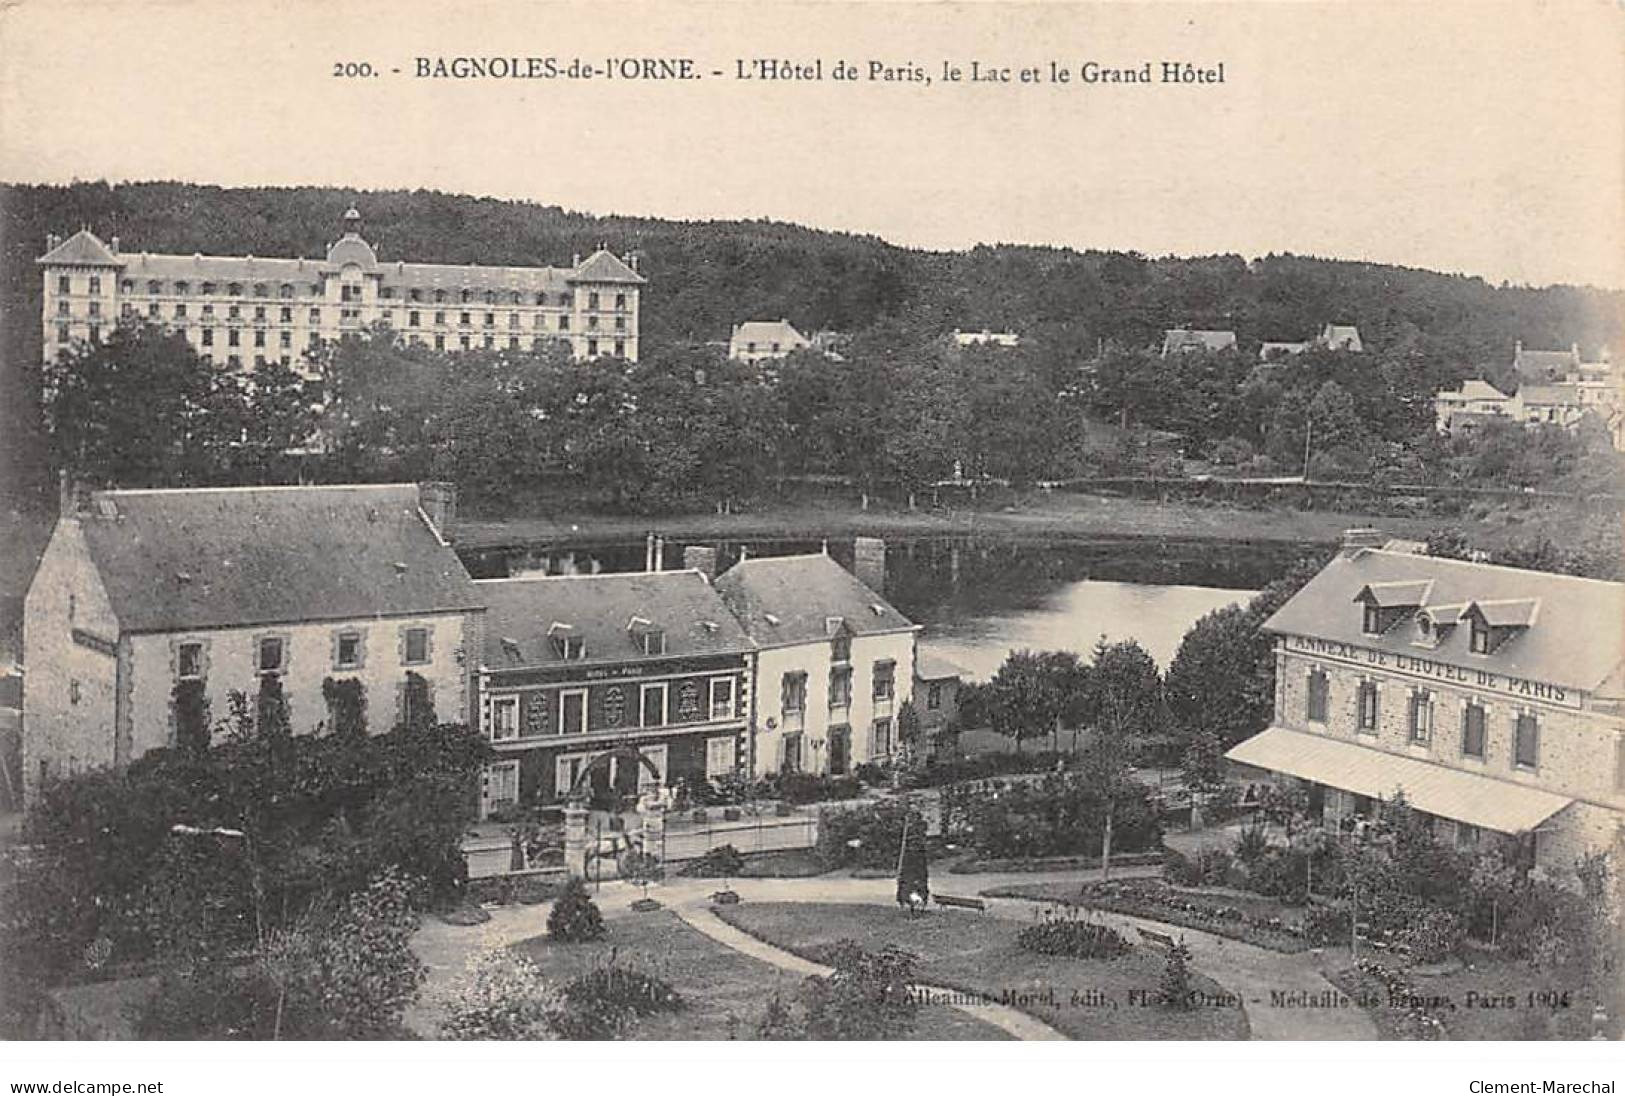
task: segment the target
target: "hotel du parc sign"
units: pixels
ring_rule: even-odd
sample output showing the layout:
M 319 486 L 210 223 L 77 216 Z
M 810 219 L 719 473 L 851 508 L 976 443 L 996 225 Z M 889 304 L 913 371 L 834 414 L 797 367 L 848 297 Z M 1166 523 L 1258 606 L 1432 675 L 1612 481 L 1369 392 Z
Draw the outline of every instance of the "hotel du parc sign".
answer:
M 1308 636 L 1290 635 L 1287 639 L 1287 649 L 1314 655 L 1319 658 L 1369 670 L 1376 670 L 1494 693 L 1521 700 L 1576 710 L 1581 709 L 1581 697 L 1576 690 L 1563 686 L 1474 667 L 1464 667 L 1411 654 L 1386 651 Z

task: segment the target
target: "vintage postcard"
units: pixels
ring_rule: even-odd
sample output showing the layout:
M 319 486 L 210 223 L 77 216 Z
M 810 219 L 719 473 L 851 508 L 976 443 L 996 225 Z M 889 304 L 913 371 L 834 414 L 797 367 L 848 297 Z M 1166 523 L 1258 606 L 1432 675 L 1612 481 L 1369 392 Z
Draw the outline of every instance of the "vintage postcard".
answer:
M 0 14 L 0 1034 L 25 1051 L 0 1071 L 11 1092 L 179 1092 L 336 1086 L 177 1041 L 404 1043 L 372 1081 L 412 1092 L 464 1084 L 503 1040 L 551 1044 L 521 1060 L 588 1063 L 576 1041 L 737 1043 L 737 1062 L 799 1062 L 808 1041 L 935 1042 L 910 1084 L 955 1085 L 1023 1054 L 982 1042 L 1143 1043 L 1174 1084 L 1286 1092 L 1278 1041 L 1433 1043 L 1364 1055 L 1325 1091 L 1418 1078 L 1476 1093 L 1616 1091 L 1625 1001 L 1625 11 L 1610 3 L 422 2 L 8 2 Z M 1562 1040 L 1561 1060 L 1501 1045 Z

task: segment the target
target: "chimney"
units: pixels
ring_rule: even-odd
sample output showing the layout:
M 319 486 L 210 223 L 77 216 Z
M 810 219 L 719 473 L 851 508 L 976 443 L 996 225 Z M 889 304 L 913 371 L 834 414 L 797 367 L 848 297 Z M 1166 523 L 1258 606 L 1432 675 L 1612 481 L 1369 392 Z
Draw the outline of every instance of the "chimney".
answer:
M 572 259 L 572 267 L 578 267 L 581 265 L 581 257 L 580 253 L 574 253 Z
M 715 577 L 717 561 L 717 551 L 714 547 L 690 545 L 684 547 L 683 564 L 685 569 L 697 570 L 709 581 Z
M 454 483 L 438 481 L 420 483 L 419 487 L 420 507 L 440 537 L 448 542 L 452 540 L 456 514 L 457 489 Z
M 884 593 L 886 547 L 883 539 L 859 536 L 854 540 L 854 561 L 853 572 L 858 579 L 872 591 L 878 594 Z
M 1366 527 L 1346 529 L 1342 539 L 1342 556 L 1352 557 L 1366 550 L 1379 549 L 1387 542 L 1387 537 L 1380 529 Z
M 115 255 L 119 254 L 120 248 L 120 241 L 118 235 L 113 235 L 110 240 L 110 250 Z
M 651 531 L 646 534 L 645 545 L 645 556 L 644 571 L 651 574 L 655 569 L 655 534 Z

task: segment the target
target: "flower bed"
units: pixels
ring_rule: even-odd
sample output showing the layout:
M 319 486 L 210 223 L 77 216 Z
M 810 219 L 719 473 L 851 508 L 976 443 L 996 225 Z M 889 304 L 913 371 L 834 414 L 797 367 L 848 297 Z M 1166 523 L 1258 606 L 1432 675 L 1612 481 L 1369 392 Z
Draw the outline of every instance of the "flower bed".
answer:
M 1097 854 L 1072 856 L 998 859 L 960 858 L 949 864 L 947 870 L 954 874 L 1032 872 L 1099 868 L 1100 858 Z M 1160 866 L 1163 861 L 1163 853 L 1153 852 L 1114 853 L 1110 858 L 1110 864 L 1115 867 Z
M 1363 1003 L 1383 1039 L 1418 1041 L 1442 1040 L 1450 1037 L 1444 1023 L 1429 1006 L 1429 995 L 1416 989 L 1400 970 L 1366 959 L 1357 961 L 1356 965 L 1328 975 L 1328 979 L 1340 990 Z
M 1211 897 L 1173 890 L 1157 879 L 1137 879 L 1084 885 L 1081 889 L 1066 885 L 1012 886 L 985 891 L 988 896 L 1040 900 L 1135 916 L 1194 929 L 1286 953 L 1301 953 L 1311 947 L 1301 923 L 1282 916 L 1251 913 L 1224 897 Z

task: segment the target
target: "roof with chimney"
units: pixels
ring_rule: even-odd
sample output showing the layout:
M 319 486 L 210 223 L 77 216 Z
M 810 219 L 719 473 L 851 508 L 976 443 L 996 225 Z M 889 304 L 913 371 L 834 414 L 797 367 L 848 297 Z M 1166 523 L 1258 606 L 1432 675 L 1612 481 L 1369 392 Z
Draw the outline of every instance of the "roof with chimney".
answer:
M 696 570 L 679 570 L 483 580 L 473 583 L 488 610 L 485 620 L 484 665 L 492 670 L 545 666 L 566 661 L 560 641 L 565 635 L 581 639 L 585 647 L 581 657 L 570 662 L 593 663 L 642 661 L 749 652 L 755 646 L 704 575 Z M 664 634 L 663 653 L 646 654 L 640 636 L 653 630 Z
M 1193 352 L 1218 352 L 1235 348 L 1237 340 L 1234 331 L 1197 330 L 1178 328 L 1166 330 L 1162 353 L 1166 357 L 1172 353 Z
M 606 248 L 571 266 L 492 266 L 380 261 L 373 246 L 358 233 L 356 219 L 346 217 L 347 232 L 330 246 L 322 259 L 115 251 L 87 229 L 76 233 L 36 261 L 43 266 L 88 265 L 122 267 L 125 278 L 198 282 L 291 284 L 307 294 L 320 286 L 322 277 L 352 265 L 379 277 L 383 286 L 407 289 L 493 291 L 530 293 L 567 291 L 576 283 L 642 284 L 645 280 Z
M 815 554 L 754 558 L 738 563 L 716 579 L 716 590 L 756 642 L 766 646 L 828 641 L 833 621 L 855 636 L 913 630 L 917 626 L 827 554 Z
M 1515 346 L 1513 367 L 1520 377 L 1527 379 L 1557 379 L 1579 370 L 1581 363 L 1578 345 L 1573 345 L 1563 350 L 1527 350 L 1520 341 Z
M 93 233 L 86 229 L 82 229 L 71 237 L 58 244 L 37 260 L 40 265 L 73 266 L 119 266 L 121 261 L 119 257 Z
M 604 282 L 634 284 L 641 284 L 646 281 L 625 262 L 607 249 L 601 248 L 576 267 L 572 275 L 574 280 L 584 282 Z
M 123 632 L 166 632 L 298 622 L 454 612 L 480 608 L 480 601 L 464 566 L 421 511 L 416 484 L 101 491 L 92 493 L 83 509 L 74 515 Z
M 802 334 L 785 320 L 771 321 L 747 321 L 734 326 L 730 338 L 730 353 L 747 352 L 787 352 L 808 347 L 810 343 Z
M 1625 584 L 1579 577 L 1370 548 L 1346 549 L 1262 625 L 1267 631 L 1311 637 L 1469 669 L 1591 691 L 1619 672 L 1625 652 Z M 1387 607 L 1414 608 L 1448 627 L 1435 644 L 1419 645 L 1414 613 L 1406 613 L 1379 635 L 1365 634 L 1361 600 Z M 1447 625 L 1474 615 L 1493 626 L 1515 631 L 1488 654 L 1474 654 L 1469 649 L 1469 628 Z

